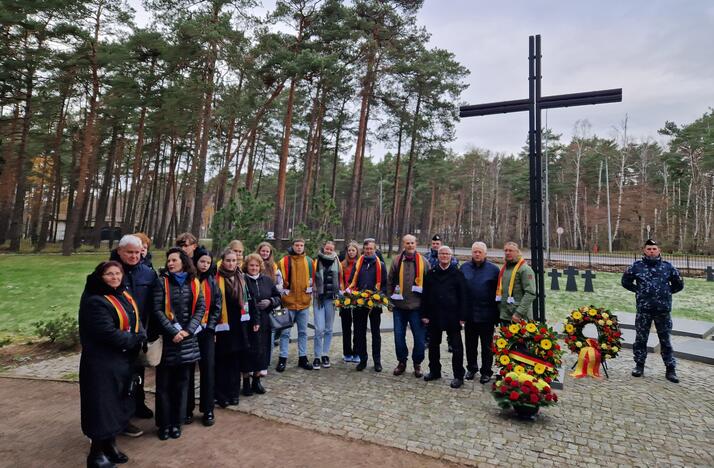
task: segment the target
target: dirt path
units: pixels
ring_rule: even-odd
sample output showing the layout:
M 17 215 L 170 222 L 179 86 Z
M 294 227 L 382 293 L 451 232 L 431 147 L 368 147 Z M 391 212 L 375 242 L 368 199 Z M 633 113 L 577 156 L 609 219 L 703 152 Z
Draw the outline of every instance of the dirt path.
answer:
M 399 450 L 322 434 L 285 424 L 264 420 L 255 416 L 218 409 L 216 425 L 208 429 L 197 423 L 185 427 L 181 439 L 162 442 L 156 438 L 152 421 L 141 420 L 139 426 L 147 432 L 138 439 L 118 437 L 119 445 L 131 459 L 126 467 L 200 466 L 205 467 L 264 467 L 274 465 L 297 467 L 365 467 L 369 466 L 392 467 L 443 467 L 445 462 Z M 0 467 L 77 467 L 84 466 L 89 443 L 81 432 L 80 424 L 78 384 L 58 382 L 0 378 Z

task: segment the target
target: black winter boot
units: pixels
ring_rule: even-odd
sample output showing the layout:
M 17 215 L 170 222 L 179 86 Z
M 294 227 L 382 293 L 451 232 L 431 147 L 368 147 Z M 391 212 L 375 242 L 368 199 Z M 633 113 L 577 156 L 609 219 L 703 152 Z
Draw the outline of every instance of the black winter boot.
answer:
M 280 357 L 277 364 L 276 369 L 277 372 L 284 372 L 286 368 L 286 366 L 287 358 Z
M 87 468 L 116 468 L 116 465 L 109 460 L 105 454 L 103 449 L 104 441 L 97 441 L 93 440 L 90 448 L 90 452 L 87 458 Z
M 109 460 L 113 463 L 120 464 L 126 463 L 128 460 L 128 456 L 121 452 L 117 446 L 115 437 L 105 441 L 103 446 L 104 452 Z
M 636 365 L 631 374 L 634 377 L 641 377 L 644 373 L 644 364 L 636 363 Z
M 242 395 L 247 396 L 252 396 L 253 392 L 250 381 L 250 377 L 243 377 Z
M 252 379 L 252 391 L 256 394 L 265 394 L 266 390 L 265 389 L 261 383 L 261 378 L 259 377 L 254 376 Z
M 679 380 L 676 374 L 676 371 L 675 366 L 667 366 L 666 369 L 666 373 L 665 375 L 667 380 L 674 383 L 679 383 Z
M 313 366 L 308 362 L 308 360 L 307 356 L 301 356 L 300 358 L 299 356 L 298 366 L 303 369 L 308 370 L 313 370 Z

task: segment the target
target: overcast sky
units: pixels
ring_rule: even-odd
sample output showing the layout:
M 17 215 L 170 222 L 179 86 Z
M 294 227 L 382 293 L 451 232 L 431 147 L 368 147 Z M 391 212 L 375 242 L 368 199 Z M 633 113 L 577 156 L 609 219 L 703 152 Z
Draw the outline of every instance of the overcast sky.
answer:
M 504 2 L 473 0 L 427 0 L 417 18 L 432 35 L 431 45 L 452 51 L 458 60 L 471 71 L 463 98 L 466 103 L 478 103 L 527 97 L 528 56 L 528 35 L 542 34 L 542 95 L 577 92 L 623 87 L 623 103 L 549 110 L 547 116 L 548 126 L 568 140 L 578 119 L 586 119 L 592 124 L 591 132 L 602 137 L 615 137 L 614 129 L 628 116 L 628 134 L 639 140 L 651 138 L 662 142 L 656 131 L 668 120 L 685 123 L 693 121 L 714 105 L 714 1 L 599 0 L 595 2 L 533 0 L 512 0 Z M 456 140 L 451 145 L 458 152 L 477 146 L 499 152 L 517 152 L 525 144 L 528 126 L 526 113 L 466 118 L 457 125 Z M 137 0 L 128 0 L 137 10 L 139 24 L 145 24 L 146 18 Z M 273 5 L 273 1 L 263 1 L 265 6 Z

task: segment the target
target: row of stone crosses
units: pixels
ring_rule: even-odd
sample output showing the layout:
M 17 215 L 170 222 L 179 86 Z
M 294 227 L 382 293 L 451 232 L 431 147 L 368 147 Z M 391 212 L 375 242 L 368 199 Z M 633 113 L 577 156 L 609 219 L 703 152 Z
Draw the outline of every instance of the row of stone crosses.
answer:
M 559 278 L 564 274 L 566 275 L 566 285 L 565 290 L 569 292 L 577 292 L 578 290 L 576 279 L 579 273 L 579 271 L 571 265 L 566 268 L 562 274 L 555 267 L 548 274 L 551 278 L 551 283 L 550 290 L 560 290 Z M 585 279 L 584 292 L 594 292 L 593 282 L 592 280 L 597 276 L 589 269 L 588 269 L 580 276 Z

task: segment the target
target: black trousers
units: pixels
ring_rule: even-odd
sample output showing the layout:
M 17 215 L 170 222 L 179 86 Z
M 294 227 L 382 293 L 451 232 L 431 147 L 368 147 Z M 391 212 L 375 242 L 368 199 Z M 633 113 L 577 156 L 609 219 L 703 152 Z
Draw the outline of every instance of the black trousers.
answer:
M 478 371 L 483 375 L 492 376 L 493 356 L 492 346 L 494 331 L 494 324 L 485 322 L 476 323 L 467 321 L 465 324 L 465 351 L 467 363 L 466 367 L 469 371 L 474 372 Z M 481 347 L 481 368 L 478 367 L 478 347 L 480 341 Z
M 340 310 L 341 326 L 342 330 L 343 346 L 343 356 L 351 356 L 356 354 L 353 345 L 352 327 L 353 319 L 353 314 L 351 309 L 347 309 L 343 310 Z
M 450 341 L 453 350 L 452 355 L 452 368 L 454 377 L 460 379 L 464 379 L 465 371 L 463 364 L 464 356 L 464 352 L 460 328 L 446 330 L 447 337 Z M 440 350 L 440 346 L 442 342 L 443 331 L 434 325 L 430 325 L 428 332 L 430 337 L 429 342 L 428 354 L 429 358 L 429 370 L 431 374 L 441 375 Z
M 161 364 L 156 369 L 156 409 L 155 413 L 156 425 L 161 428 L 171 426 L 179 426 L 183 423 L 185 416 L 186 402 L 188 387 L 190 364 L 185 364 L 174 366 L 169 366 Z
M 381 336 L 380 332 L 381 316 L 381 308 L 374 308 L 372 309 L 360 307 L 353 309 L 354 331 L 354 350 L 362 362 L 366 362 L 368 359 L 366 337 L 367 326 L 368 320 L 371 331 L 372 343 L 372 354 L 374 363 L 381 363 Z
M 234 353 L 217 353 L 215 357 L 215 399 L 219 401 L 227 401 L 239 397 L 241 381 L 241 353 L 236 352 Z
M 215 404 L 214 400 L 215 384 L 215 333 L 204 330 L 197 336 L 201 358 L 198 364 L 200 375 L 199 406 L 199 410 L 203 413 L 214 410 Z M 195 370 L 196 366 L 194 362 L 190 367 L 189 376 L 188 394 L 187 405 L 187 414 L 193 413 L 195 406 Z
M 144 381 L 145 377 L 145 369 L 143 366 L 135 365 L 133 371 L 135 374 L 139 375 L 141 380 L 139 384 L 136 388 L 134 394 L 135 411 L 137 411 L 142 407 L 146 406 L 145 399 Z

